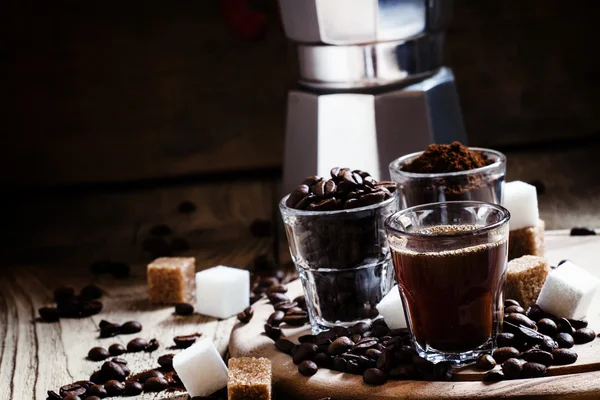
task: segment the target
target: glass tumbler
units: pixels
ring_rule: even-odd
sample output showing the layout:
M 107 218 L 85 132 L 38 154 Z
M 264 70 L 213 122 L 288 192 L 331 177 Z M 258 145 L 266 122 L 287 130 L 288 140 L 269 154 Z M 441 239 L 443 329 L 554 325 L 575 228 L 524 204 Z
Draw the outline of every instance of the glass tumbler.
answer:
M 495 347 L 497 333 L 502 322 L 503 297 L 506 272 L 509 212 L 501 206 L 487 203 L 470 201 L 459 201 L 421 205 L 399 211 L 388 218 L 385 223 L 398 285 L 412 339 L 418 353 L 433 362 L 448 361 L 458 366 L 468 363 L 483 353 L 491 353 Z
M 397 183 L 400 197 L 400 208 L 406 208 L 422 204 L 449 201 L 472 200 L 498 204 L 502 204 L 506 167 L 506 158 L 504 154 L 490 149 L 471 147 L 470 150 L 480 152 L 493 162 L 483 167 L 465 171 L 442 173 L 416 173 L 404 171 L 404 165 L 409 164 L 424 152 L 419 152 L 406 155 L 395 160 L 389 166 L 391 179 Z
M 313 332 L 317 333 L 338 325 L 349 326 L 359 321 L 369 321 L 379 315 L 376 306 L 395 283 L 390 251 L 387 243 L 384 225 L 385 219 L 398 210 L 398 196 L 394 192 L 392 197 L 380 203 L 353 209 L 329 211 L 304 211 L 286 207 L 287 195 L 280 203 L 280 209 L 284 224 L 292 258 L 299 273 L 306 297 L 308 312 Z

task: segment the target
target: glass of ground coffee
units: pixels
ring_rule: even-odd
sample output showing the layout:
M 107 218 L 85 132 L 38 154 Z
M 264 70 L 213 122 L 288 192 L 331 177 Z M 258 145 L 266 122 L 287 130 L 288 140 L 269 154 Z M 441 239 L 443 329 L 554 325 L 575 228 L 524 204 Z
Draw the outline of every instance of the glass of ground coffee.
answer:
M 468 147 L 456 142 L 449 145 L 431 145 L 423 152 L 419 152 L 406 155 L 392 162 L 389 167 L 391 179 L 398 184 L 401 209 L 422 204 L 447 201 L 473 200 L 497 204 L 502 204 L 502 191 L 505 179 L 506 165 L 506 158 L 502 153 L 489 149 Z
M 400 211 L 387 218 L 385 224 L 399 288 L 414 345 L 420 355 L 434 362 L 449 361 L 456 365 L 463 365 L 475 359 L 479 354 L 492 352 L 495 347 L 496 335 L 501 324 L 505 276 L 506 272 L 509 211 L 498 205 L 472 201 L 459 201 L 420 205 Z
M 331 178 L 309 177 L 293 192 L 281 200 L 280 207 L 292 258 L 297 268 L 304 289 L 308 312 L 314 333 L 340 325 L 348 326 L 359 321 L 368 321 L 378 316 L 376 306 L 394 284 L 394 273 L 384 227 L 385 219 L 398 210 L 398 200 L 393 182 L 377 182 L 362 171 L 363 179 L 359 176 L 340 178 L 345 169 L 333 168 Z

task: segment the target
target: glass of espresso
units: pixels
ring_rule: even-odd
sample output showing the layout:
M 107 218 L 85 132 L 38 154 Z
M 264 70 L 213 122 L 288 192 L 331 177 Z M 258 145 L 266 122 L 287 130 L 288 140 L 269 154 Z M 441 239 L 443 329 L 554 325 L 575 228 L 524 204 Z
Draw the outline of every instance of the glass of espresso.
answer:
M 433 362 L 448 361 L 457 366 L 466 364 L 477 358 L 480 354 L 493 352 L 496 344 L 496 336 L 502 322 L 503 294 L 506 273 L 509 211 L 499 205 L 473 201 L 457 201 L 420 205 L 397 212 L 386 219 L 385 225 L 398 285 L 413 342 L 418 353 L 423 357 Z

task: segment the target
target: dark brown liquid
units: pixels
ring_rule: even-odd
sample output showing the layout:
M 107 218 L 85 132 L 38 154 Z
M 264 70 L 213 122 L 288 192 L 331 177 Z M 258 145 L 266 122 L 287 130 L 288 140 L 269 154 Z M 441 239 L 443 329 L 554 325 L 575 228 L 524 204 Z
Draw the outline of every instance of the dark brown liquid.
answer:
M 490 339 L 497 323 L 499 298 L 503 291 L 507 251 L 507 241 L 492 244 L 476 246 L 460 250 L 435 253 L 422 253 L 392 250 L 392 256 L 397 278 L 406 302 L 408 316 L 417 342 L 423 349 L 427 346 L 443 352 L 462 352 L 472 350 L 483 344 Z

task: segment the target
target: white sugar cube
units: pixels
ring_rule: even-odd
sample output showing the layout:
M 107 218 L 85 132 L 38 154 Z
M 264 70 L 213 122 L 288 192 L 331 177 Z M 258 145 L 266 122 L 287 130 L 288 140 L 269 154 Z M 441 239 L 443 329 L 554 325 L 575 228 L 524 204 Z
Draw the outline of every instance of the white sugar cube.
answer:
M 380 314 L 383 316 L 384 320 L 390 329 L 398 329 L 407 327 L 402 300 L 401 301 L 399 290 L 396 284 L 390 291 L 379 303 L 376 307 Z
M 241 312 L 249 306 L 250 276 L 248 271 L 224 266 L 218 266 L 196 273 L 196 290 L 197 312 L 201 314 L 218 318 L 227 318 Z
M 505 184 L 504 189 L 504 199 L 503 206 L 507 208 L 511 215 L 509 226 L 511 231 L 537 225 L 539 217 L 537 194 L 536 189 L 534 186 L 521 181 L 513 181 Z
M 221 389 L 227 385 L 228 369 L 213 343 L 210 339 L 206 338 L 198 341 L 190 347 L 177 354 L 173 359 L 173 367 L 191 397 L 198 396 L 207 396 Z
M 573 319 L 582 319 L 586 316 L 597 289 L 600 284 L 600 280 L 595 277 L 583 269 L 569 261 L 567 261 L 554 270 L 550 272 L 541 290 L 536 303 L 545 311 L 553 314 L 558 317 L 563 317 Z

